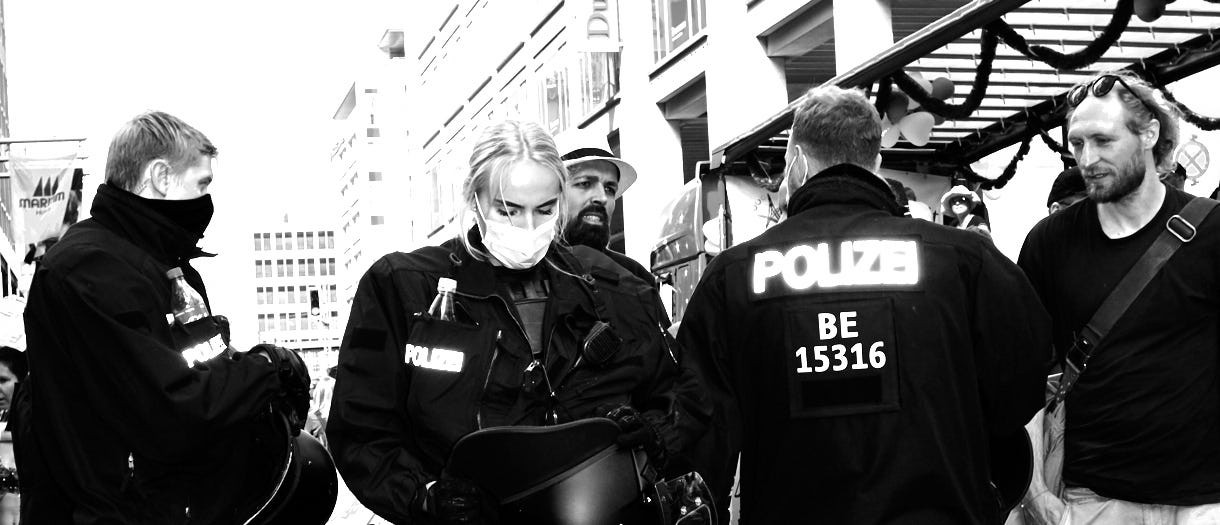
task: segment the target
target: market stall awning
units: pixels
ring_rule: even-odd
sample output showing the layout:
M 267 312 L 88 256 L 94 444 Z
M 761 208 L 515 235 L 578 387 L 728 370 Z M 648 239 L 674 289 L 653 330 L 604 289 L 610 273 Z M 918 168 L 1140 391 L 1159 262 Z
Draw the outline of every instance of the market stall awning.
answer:
M 936 124 L 926 145 L 916 146 L 905 140 L 883 150 L 884 166 L 897 169 L 947 175 L 991 153 L 1025 139 L 1039 129 L 1050 129 L 1062 123 L 1065 111 L 1064 96 L 1073 85 L 1103 71 L 1129 69 L 1164 86 L 1220 63 L 1220 5 L 1203 0 L 1176 0 L 1160 18 L 1148 24 L 1133 15 L 1116 43 L 1091 64 L 1076 70 L 1060 70 L 1025 55 L 1001 41 L 997 47 L 983 102 L 970 115 Z M 900 72 L 930 80 L 943 77 L 954 85 L 954 95 L 946 102 L 959 105 L 974 85 L 983 49 L 983 27 L 1000 18 L 1030 45 L 1039 45 L 1064 54 L 1079 51 L 1102 36 L 1115 17 L 1117 1 L 1083 0 L 994 0 L 973 2 L 904 39 L 867 62 L 825 83 L 845 87 L 861 87 L 873 94 L 882 88 L 882 81 Z M 785 141 L 793 111 L 803 101 L 799 97 L 781 111 L 739 137 L 713 150 L 713 166 L 746 159 L 761 149 L 770 151 L 770 160 Z

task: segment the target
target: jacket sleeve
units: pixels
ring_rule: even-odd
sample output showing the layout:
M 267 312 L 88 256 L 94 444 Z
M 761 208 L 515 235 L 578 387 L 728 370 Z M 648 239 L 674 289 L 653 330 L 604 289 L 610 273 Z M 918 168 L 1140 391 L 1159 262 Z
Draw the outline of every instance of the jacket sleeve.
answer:
M 280 386 L 274 367 L 263 359 L 219 356 L 192 368 L 172 345 L 166 314 L 151 298 L 163 293 L 151 278 L 134 270 L 129 264 L 100 248 L 71 268 L 41 267 L 32 283 L 25 315 L 29 346 L 36 355 L 31 357 L 32 364 L 44 365 L 34 372 L 52 385 L 66 380 L 76 384 L 74 391 L 85 392 L 93 399 L 66 400 L 71 403 L 88 403 L 93 414 L 120 435 L 136 455 L 171 464 L 194 460 L 211 436 L 242 423 L 266 410 Z M 47 390 L 50 419 L 68 416 L 53 406 L 66 401 Z M 71 428 L 72 422 L 63 422 L 58 428 Z
M 632 404 L 643 411 L 643 415 L 655 428 L 668 458 L 666 474 L 688 473 L 692 468 L 683 461 L 684 453 L 704 431 L 712 415 L 711 404 L 700 385 L 695 371 L 677 343 L 664 327 L 664 323 L 659 317 L 664 314 L 659 310 L 649 318 L 653 321 L 650 329 L 655 332 L 649 340 L 655 342 L 656 362 L 652 380 L 643 396 L 636 396 Z M 649 301 L 653 301 L 657 294 L 654 289 L 649 289 Z M 642 307 L 652 307 L 646 303 Z
M 425 472 L 422 462 L 407 449 L 410 426 L 405 405 L 408 377 L 402 366 L 402 351 L 397 342 L 405 341 L 409 314 L 397 294 L 403 291 L 396 286 L 384 261 L 373 265 L 359 283 L 340 350 L 337 374 L 326 433 L 336 465 L 346 483 L 360 502 L 379 515 L 396 523 L 411 523 L 412 501 L 422 494 L 426 482 L 436 477 Z
M 1051 321 L 1032 285 L 1019 267 L 997 251 L 990 242 L 980 242 L 984 247 L 980 267 L 975 279 L 971 327 L 984 412 L 988 416 L 987 427 L 992 436 L 1005 436 L 1018 432 L 1043 405 L 1046 375 L 1051 358 Z
M 726 306 L 724 272 L 714 259 L 690 299 L 679 326 L 678 341 L 684 350 L 687 361 L 696 374 L 712 404 L 713 410 L 712 419 L 708 429 L 687 452 L 687 457 L 709 484 L 721 515 L 728 516 L 730 496 L 741 440 L 741 420 L 732 380 L 728 329 L 732 322 L 725 314 Z

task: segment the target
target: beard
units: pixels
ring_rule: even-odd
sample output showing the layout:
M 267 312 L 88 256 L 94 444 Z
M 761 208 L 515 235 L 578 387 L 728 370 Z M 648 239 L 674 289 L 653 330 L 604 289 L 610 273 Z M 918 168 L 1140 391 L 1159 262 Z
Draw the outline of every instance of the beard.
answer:
M 1116 202 L 1128 196 L 1140 187 L 1145 175 L 1146 163 L 1138 150 L 1125 162 L 1116 166 L 1114 170 L 1100 169 L 1082 169 L 1088 197 L 1096 203 L 1107 203 Z M 1102 179 L 1095 179 L 1091 177 L 1098 173 L 1104 173 L 1111 170 L 1110 176 Z
M 596 203 L 591 203 L 583 208 L 567 225 L 564 232 L 565 238 L 570 245 L 582 245 L 594 248 L 598 250 L 604 250 L 610 241 L 609 215 L 604 205 Z M 586 221 L 586 217 L 597 219 L 592 222 Z
M 1128 160 L 1117 166 L 1112 170 L 1092 168 L 1082 168 L 1081 175 L 1085 176 L 1085 188 L 1088 193 L 1088 198 L 1097 203 L 1114 203 L 1125 198 L 1137 189 L 1143 183 L 1144 173 L 1148 166 L 1139 151 L 1135 151 Z M 1104 173 L 1109 171 L 1110 175 L 1106 178 L 1091 178 L 1098 173 Z

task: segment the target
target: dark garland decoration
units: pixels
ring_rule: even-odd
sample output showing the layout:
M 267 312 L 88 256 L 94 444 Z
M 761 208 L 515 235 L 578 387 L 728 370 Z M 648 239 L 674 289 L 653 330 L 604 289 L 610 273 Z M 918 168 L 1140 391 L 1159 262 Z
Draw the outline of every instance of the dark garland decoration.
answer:
M 1158 83 L 1154 84 L 1165 99 L 1171 104 L 1176 107 L 1186 121 L 1199 128 L 1206 131 L 1214 131 L 1220 128 L 1220 118 L 1203 116 L 1195 112 L 1180 102 L 1163 86 Z M 1220 2 L 1220 0 L 1215 1 Z
M 969 117 L 981 104 L 986 94 L 998 43 L 998 39 L 994 31 L 984 28 L 982 35 L 982 45 L 980 60 L 973 85 L 969 94 L 961 105 L 948 104 L 943 101 L 934 98 L 927 92 L 911 77 L 901 70 L 892 75 L 893 80 L 903 92 L 918 102 L 923 109 L 948 119 L 961 119 Z
M 883 117 L 887 114 L 889 100 L 892 93 L 892 86 L 893 82 L 892 78 L 887 76 L 882 78 L 878 87 L 876 94 L 876 109 L 879 115 Z
M 1040 137 L 1048 148 L 1057 153 L 1062 157 L 1072 158 L 1073 156 L 1070 151 L 1063 145 L 1059 143 L 1048 134 L 1046 130 L 1039 128 L 1037 131 Z
M 1004 21 L 998 20 L 988 24 L 987 28 L 998 34 L 1005 44 L 1029 58 L 1041 61 L 1059 70 L 1076 70 L 1093 64 L 1111 47 L 1115 44 L 1127 27 L 1134 11 L 1134 0 L 1119 0 L 1111 20 L 1100 36 L 1082 50 L 1067 55 L 1040 45 L 1030 46 L 1025 39 Z
M 967 165 L 963 165 L 961 168 L 962 173 L 968 181 L 977 183 L 983 190 L 1002 189 L 1015 175 L 1017 166 L 1022 159 L 1027 155 L 1030 149 L 1033 137 L 1033 134 L 1027 136 L 1022 142 L 1017 152 L 1003 171 L 999 177 L 993 180 L 983 177 L 975 172 Z

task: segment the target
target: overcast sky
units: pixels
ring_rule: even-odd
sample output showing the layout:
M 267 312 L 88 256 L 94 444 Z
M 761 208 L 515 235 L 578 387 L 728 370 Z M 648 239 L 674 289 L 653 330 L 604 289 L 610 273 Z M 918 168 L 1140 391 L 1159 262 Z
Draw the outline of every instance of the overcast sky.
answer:
M 86 137 L 86 199 L 101 182 L 106 149 L 114 129 L 133 116 L 148 109 L 163 110 L 180 117 L 208 135 L 221 151 L 212 188 L 217 212 L 203 245 L 221 256 L 198 265 L 207 282 L 215 311 L 233 317 L 235 345 L 254 344 L 252 247 L 251 234 L 259 218 L 306 212 L 317 218 L 338 217 L 327 205 L 338 188 L 328 172 L 329 154 L 340 133 L 330 118 L 363 67 L 381 56 L 376 46 L 385 29 L 402 27 L 409 2 L 401 0 L 290 1 L 286 0 L 214 0 L 206 2 L 147 0 L 4 0 L 10 125 L 13 138 Z

